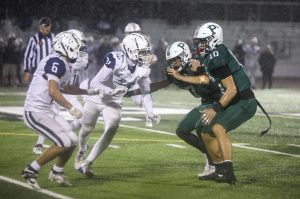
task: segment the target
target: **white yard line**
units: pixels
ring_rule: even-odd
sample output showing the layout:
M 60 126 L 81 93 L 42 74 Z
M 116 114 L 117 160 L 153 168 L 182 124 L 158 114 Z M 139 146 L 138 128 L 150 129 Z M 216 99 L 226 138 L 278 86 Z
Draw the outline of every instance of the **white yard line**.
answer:
M 300 147 L 300 145 L 294 144 L 286 144 L 289 146 Z
M 165 144 L 168 146 L 176 148 L 186 148 L 186 147 L 181 145 L 175 144 Z
M 246 149 L 259 151 L 266 152 L 270 153 L 283 155 L 295 157 L 300 158 L 300 155 L 292 154 L 281 152 L 275 151 L 264 149 L 257 148 L 253 147 L 246 146 L 237 144 L 233 144 L 233 146 Z
M 298 155 L 286 153 L 270 150 L 257 148 L 245 146 L 246 145 L 248 145 L 248 143 L 240 143 L 242 144 L 237 143 L 232 145 L 236 147 L 252 150 L 255 150 L 270 153 L 283 155 L 290 156 L 300 158 L 300 155 Z M 174 133 L 164 132 L 166 131 L 161 131 L 150 129 L 145 128 L 137 127 L 126 125 L 120 125 L 120 126 L 128 128 L 136 129 L 151 132 L 160 134 L 173 135 L 173 136 L 175 135 Z
M 34 190 L 31 186 L 26 183 L 18 181 L 14 179 L 3 176 L 0 175 L 0 180 L 13 184 L 24 187 L 25 188 L 32 190 Z M 61 199 L 73 199 L 73 198 L 59 194 L 45 189 L 41 189 L 37 191 L 39 192 L 46 195 L 56 198 Z
M 117 145 L 112 145 L 110 144 L 109 146 L 110 148 L 119 149 L 121 147 Z

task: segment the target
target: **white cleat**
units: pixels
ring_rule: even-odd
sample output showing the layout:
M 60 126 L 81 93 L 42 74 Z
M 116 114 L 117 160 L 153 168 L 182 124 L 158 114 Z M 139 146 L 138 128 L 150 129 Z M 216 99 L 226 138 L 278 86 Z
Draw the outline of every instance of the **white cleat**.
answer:
M 50 181 L 54 181 L 63 186 L 72 186 L 72 185 L 66 178 L 68 177 L 64 176 L 64 173 L 62 172 L 56 172 L 52 170 L 51 170 L 49 174 L 48 180 L 49 179 Z
M 89 161 L 84 161 L 79 167 L 77 170 L 78 171 L 82 174 L 86 175 L 88 177 L 93 177 L 94 175 L 93 171 L 91 169 L 91 163 L 87 162 Z
M 75 160 L 74 167 L 77 171 L 82 163 L 83 163 L 84 159 L 84 152 L 79 152 L 76 157 Z
M 37 182 L 37 178 L 38 174 L 33 171 L 32 171 L 27 168 L 26 168 L 22 171 L 21 175 L 33 189 L 38 190 L 40 190 L 41 189 L 38 183 Z
M 146 123 L 145 126 L 151 128 L 153 127 L 153 124 L 151 119 L 146 119 Z
M 36 145 L 33 149 L 33 153 L 36 155 L 38 155 L 42 154 L 43 150 L 43 145 L 37 144 L 39 145 Z

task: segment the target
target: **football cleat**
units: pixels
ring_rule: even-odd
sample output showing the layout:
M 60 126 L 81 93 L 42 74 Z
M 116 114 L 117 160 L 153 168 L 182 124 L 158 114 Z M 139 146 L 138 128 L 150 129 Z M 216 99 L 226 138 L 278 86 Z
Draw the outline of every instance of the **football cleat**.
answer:
M 77 171 L 78 170 L 80 166 L 83 162 L 84 160 L 84 152 L 80 151 L 80 153 L 79 151 L 75 159 L 74 167 Z
M 237 179 L 236 181 L 236 177 L 233 175 L 216 174 L 215 174 L 214 176 L 214 180 L 219 183 L 227 183 L 231 185 L 236 185 Z
M 215 166 L 211 165 L 208 165 L 208 167 L 205 167 L 204 171 L 202 173 L 198 174 L 198 178 L 201 180 L 209 180 L 214 178 L 215 170 Z
M 35 155 L 39 155 L 42 154 L 43 150 L 43 145 L 39 144 L 38 144 L 33 148 L 33 152 Z
M 94 174 L 90 167 L 91 167 L 91 163 L 90 163 L 86 161 L 84 161 L 79 167 L 77 170 L 78 171 L 82 174 L 86 175 L 88 177 L 93 177 L 94 175 Z
M 21 175 L 33 189 L 38 190 L 40 189 L 40 187 L 37 182 L 37 179 L 38 173 L 31 170 L 27 168 L 26 168 L 22 171 Z
M 48 179 L 51 181 L 55 181 L 59 184 L 63 186 L 72 186 L 72 185 L 66 178 L 68 177 L 64 176 L 64 172 L 57 172 L 52 169 L 49 174 Z
M 206 158 L 204 171 L 202 173 L 198 174 L 198 178 L 201 180 L 206 180 L 213 179 L 214 177 L 215 170 L 215 166 L 209 164 L 208 160 L 205 154 L 205 158 Z
M 146 123 L 145 126 L 151 128 L 153 127 L 153 124 L 151 119 L 146 119 Z

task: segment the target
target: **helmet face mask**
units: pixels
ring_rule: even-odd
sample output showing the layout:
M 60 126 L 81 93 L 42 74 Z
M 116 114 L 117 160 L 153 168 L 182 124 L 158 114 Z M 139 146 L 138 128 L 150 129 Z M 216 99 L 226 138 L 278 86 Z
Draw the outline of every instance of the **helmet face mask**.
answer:
M 190 61 L 191 57 L 191 53 L 189 48 L 187 44 L 183 42 L 175 42 L 167 48 L 166 53 L 166 59 L 168 63 L 168 68 L 172 68 L 180 72 L 186 64 Z
M 68 32 L 73 34 L 80 39 L 81 42 L 80 51 L 86 51 L 87 47 L 87 39 L 84 34 L 84 33 L 76 29 L 71 29 L 66 32 Z
M 216 47 L 217 46 L 223 43 L 223 34 L 222 29 L 218 24 L 210 22 L 208 22 L 198 27 L 195 32 L 193 40 L 194 45 L 197 47 L 197 53 L 201 55 L 203 55 L 215 49 Z
M 181 71 L 183 66 L 181 57 L 180 56 L 176 56 L 178 57 L 175 57 L 171 59 L 167 60 L 168 66 L 168 68 L 172 68 L 180 72 Z
M 151 48 L 152 48 L 150 43 L 148 37 L 140 33 L 133 33 L 128 35 L 123 39 L 122 46 L 122 50 L 130 60 L 134 62 L 138 62 L 144 64 L 150 64 L 151 59 L 152 57 Z

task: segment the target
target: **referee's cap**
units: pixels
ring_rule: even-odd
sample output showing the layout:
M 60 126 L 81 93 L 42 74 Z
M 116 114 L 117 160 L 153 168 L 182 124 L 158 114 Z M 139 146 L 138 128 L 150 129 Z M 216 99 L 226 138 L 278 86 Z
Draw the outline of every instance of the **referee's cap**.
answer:
M 39 21 L 39 26 L 49 27 L 47 26 L 51 25 L 51 19 L 48 17 L 42 17 Z

